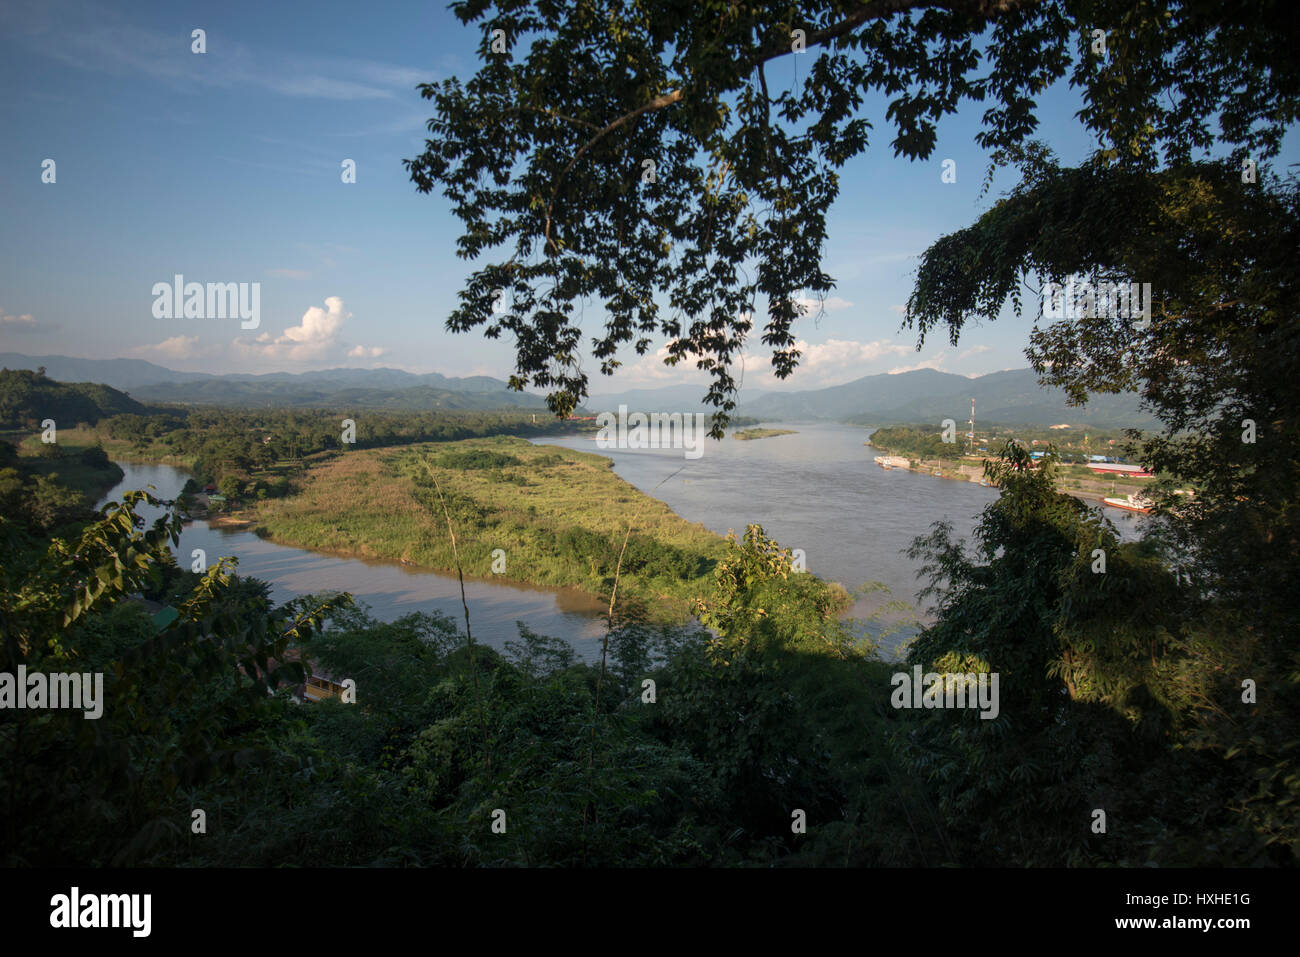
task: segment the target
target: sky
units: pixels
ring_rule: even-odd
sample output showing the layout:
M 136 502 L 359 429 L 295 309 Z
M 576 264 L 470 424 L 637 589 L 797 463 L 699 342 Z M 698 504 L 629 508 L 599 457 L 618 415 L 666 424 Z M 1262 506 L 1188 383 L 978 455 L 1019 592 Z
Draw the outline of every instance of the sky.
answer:
M 178 4 L 167 2 L 96 3 L 85 0 L 2 0 L 0 9 L 0 351 L 96 358 L 137 357 L 177 370 L 216 372 L 303 371 L 344 366 L 506 377 L 514 368 L 513 343 L 443 328 L 471 265 L 453 254 L 460 227 L 440 194 L 417 194 L 400 161 L 422 153 L 429 110 L 415 85 L 474 73 L 480 36 L 438 3 L 391 2 L 370 6 L 349 2 Z M 1038 300 L 1029 295 L 1024 316 L 968 328 L 955 349 L 939 334 L 917 352 L 915 333 L 899 327 L 921 252 L 940 236 L 968 225 L 1015 182 L 1008 172 L 980 197 L 988 157 L 974 142 L 983 105 L 970 105 L 940 124 L 937 150 L 926 162 L 894 158 L 880 100 L 871 147 L 841 170 L 841 194 L 831 212 L 823 267 L 838 283 L 823 307 L 795 324 L 804 359 L 792 378 L 775 380 L 757 334 L 743 363 L 746 389 L 816 389 L 873 374 L 930 368 L 971 376 L 1028 365 L 1023 355 Z M 244 330 L 238 318 L 158 318 L 154 286 L 179 274 L 187 281 L 260 283 L 260 325 Z M 628 351 L 618 375 L 604 379 L 589 360 L 592 393 L 707 382 L 706 374 Z M 1064 85 L 1049 90 L 1042 103 L 1040 135 L 1065 162 L 1076 162 L 1095 146 L 1074 117 L 1078 97 Z M 804 64 L 792 55 L 769 75 L 769 84 L 790 83 Z M 945 158 L 956 162 L 956 183 L 940 181 Z M 195 29 L 203 29 L 206 53 L 193 53 Z M 355 183 L 342 182 L 347 159 L 355 163 Z

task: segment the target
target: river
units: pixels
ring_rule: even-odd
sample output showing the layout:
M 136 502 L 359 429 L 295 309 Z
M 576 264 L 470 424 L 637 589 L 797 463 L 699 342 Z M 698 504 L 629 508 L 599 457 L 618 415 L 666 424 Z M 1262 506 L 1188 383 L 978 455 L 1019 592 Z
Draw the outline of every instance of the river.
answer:
M 609 456 L 618 475 L 637 488 L 664 501 L 680 515 L 722 535 L 755 522 L 784 547 L 804 550 L 808 571 L 853 589 L 872 581 L 885 585 L 889 597 L 916 604 L 917 564 L 902 554 L 914 537 L 926 533 L 934 521 L 949 520 L 958 536 L 969 537 L 983 507 L 998 496 L 994 488 L 875 466 L 875 450 L 863 444 L 870 430 L 833 424 L 793 425 L 798 434 L 745 441 L 707 441 L 699 459 L 686 460 L 680 450 L 598 450 L 593 436 L 546 437 L 534 441 Z M 238 573 L 268 581 L 274 601 L 320 591 L 349 591 L 383 621 L 418 611 L 440 612 L 463 622 L 457 578 L 392 562 L 342 557 L 276 544 L 249 532 L 196 521 L 186 525 L 176 554 L 185 566 L 194 548 L 204 548 L 209 564 L 224 555 L 238 558 Z M 584 659 L 597 658 L 603 629 L 598 602 L 576 590 L 533 587 L 469 579 L 465 586 L 475 638 L 499 649 L 517 637 L 516 620 L 523 620 L 535 631 L 571 641 Z M 118 498 L 122 491 L 153 486 L 162 499 L 178 496 L 188 474 L 168 465 L 119 463 L 126 476 L 102 501 Z M 862 627 L 890 654 L 915 628 L 899 627 L 900 615 L 887 615 Z M 858 598 L 849 614 L 864 620 L 881 609 L 885 596 L 875 593 Z M 1106 510 L 1126 539 L 1134 534 L 1137 515 Z
M 327 591 L 348 591 L 379 619 L 389 621 L 414 612 L 438 612 L 451 616 L 463 628 L 463 614 L 457 577 L 401 565 L 397 562 L 341 557 L 273 543 L 249 531 L 213 525 L 202 519 L 186 524 L 175 552 L 183 566 L 189 567 L 193 549 L 204 549 L 209 565 L 228 555 L 238 559 L 237 573 L 263 580 L 271 584 L 271 598 L 278 603 L 305 594 Z M 465 588 L 474 638 L 500 650 L 506 641 L 519 638 L 515 621 L 522 620 L 538 633 L 570 640 L 584 659 L 598 659 L 603 625 L 596 600 L 574 589 L 554 589 L 467 579 Z M 119 498 L 123 491 L 154 487 L 153 494 L 166 500 L 178 496 L 189 474 L 170 465 L 119 463 L 126 476 L 99 504 Z M 160 510 L 144 509 L 151 522 Z
M 998 497 L 997 489 L 903 470 L 885 470 L 873 463 L 878 450 L 864 445 L 872 430 L 844 425 L 763 423 L 759 427 L 793 429 L 797 433 L 745 441 L 706 440 L 701 457 L 688 461 L 681 450 L 598 449 L 594 434 L 544 438 L 533 441 L 611 457 L 617 474 L 639 489 L 665 502 L 681 516 L 721 534 L 755 523 L 785 548 L 804 550 L 808 571 L 852 590 L 874 581 L 889 589 L 859 597 L 849 614 L 864 621 L 866 631 L 889 653 L 917 629 L 897 629 L 900 616 L 886 613 L 878 624 L 865 621 L 889 599 L 901 599 L 916 607 L 919 564 L 902 554 L 915 537 L 926 533 L 934 522 L 950 521 L 955 536 L 969 538 L 984 507 Z M 1106 508 L 1106 514 L 1126 541 L 1136 534 L 1138 515 Z

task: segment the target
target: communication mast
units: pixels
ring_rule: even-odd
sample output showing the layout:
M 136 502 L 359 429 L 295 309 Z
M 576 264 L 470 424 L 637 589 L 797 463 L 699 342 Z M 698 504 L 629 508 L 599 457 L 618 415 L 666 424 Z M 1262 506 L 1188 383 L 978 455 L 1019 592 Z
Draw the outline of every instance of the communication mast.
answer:
M 974 444 L 975 432 L 974 428 L 975 420 L 975 397 L 971 398 L 971 414 L 969 422 L 968 439 L 968 455 L 974 455 Z

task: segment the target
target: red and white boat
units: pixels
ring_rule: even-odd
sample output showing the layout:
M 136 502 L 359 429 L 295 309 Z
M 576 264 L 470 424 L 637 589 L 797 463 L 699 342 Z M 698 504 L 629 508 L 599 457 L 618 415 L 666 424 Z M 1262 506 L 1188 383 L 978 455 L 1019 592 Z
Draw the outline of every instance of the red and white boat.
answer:
M 1152 503 L 1139 493 L 1135 495 L 1130 493 L 1122 498 L 1116 497 L 1106 497 L 1102 500 L 1104 504 L 1124 510 L 1147 514 L 1152 511 Z

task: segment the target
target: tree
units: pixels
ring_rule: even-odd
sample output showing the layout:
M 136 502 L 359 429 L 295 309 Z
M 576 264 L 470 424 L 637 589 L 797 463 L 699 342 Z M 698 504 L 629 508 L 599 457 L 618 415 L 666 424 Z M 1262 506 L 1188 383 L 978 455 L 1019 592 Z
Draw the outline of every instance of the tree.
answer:
M 178 542 L 182 519 L 169 505 L 143 492 L 126 492 L 121 502 L 67 540 L 56 538 L 40 551 L 20 550 L 21 532 L 0 516 L 0 541 L 13 559 L 0 565 L 0 672 L 98 672 L 102 681 L 101 714 L 92 721 L 69 709 L 0 709 L 0 739 L 7 771 L 0 785 L 0 858 L 7 866 L 81 863 L 84 867 L 148 862 L 184 837 L 192 808 L 183 791 L 214 779 L 229 782 L 282 744 L 293 728 L 283 699 L 268 696 L 274 689 L 303 681 L 301 664 L 285 660 L 287 649 L 306 640 L 325 616 L 351 602 L 347 595 L 322 600 L 299 599 L 269 611 L 265 585 L 234 580 L 229 559 L 216 563 L 173 598 L 179 615 L 161 632 L 127 595 L 151 591 L 174 562 L 169 549 Z M 149 526 L 135 510 L 145 504 L 167 510 Z
M 1300 67 L 1290 53 L 1300 32 L 1279 4 L 1266 4 L 1247 17 L 1212 0 L 1063 0 L 879 0 L 854 4 L 825 0 L 805 4 L 586 0 L 574 8 L 546 3 L 469 1 L 452 4 L 462 23 L 479 24 L 481 67 L 466 84 L 455 78 L 420 86 L 434 106 L 424 153 L 404 163 L 419 192 L 441 188 L 464 227 L 457 250 L 464 259 L 490 258 L 471 274 L 447 328 L 513 335 L 518 359 L 511 386 L 553 387 L 547 401 L 556 415 L 567 415 L 587 393 L 577 318 L 587 300 L 599 301 L 606 314 L 604 331 L 590 343 L 603 375 L 615 372 L 623 345 L 644 354 L 662 335 L 670 364 L 691 360 L 710 373 L 715 436 L 734 407 L 734 364 L 761 312 L 767 314 L 761 337 L 778 378 L 790 376 L 800 357 L 792 327 L 804 296 L 824 297 L 835 281 L 820 269 L 827 211 L 839 192 L 838 169 L 867 147 L 872 124 L 865 105 L 873 94 L 885 94 L 894 154 L 926 160 L 934 149 L 936 122 L 961 107 L 991 100 L 976 142 L 1002 164 L 1017 156 L 1037 126 L 1036 100 L 1046 87 L 1065 76 L 1084 93 L 1081 120 L 1102 143 L 1102 161 L 1145 170 L 1224 143 L 1236 159 L 1272 157 L 1300 102 Z M 775 79 L 793 63 L 797 77 L 783 90 Z M 1096 24 L 1110 29 L 1099 54 Z
M 222 478 L 218 484 L 219 493 L 232 503 L 239 498 L 242 492 L 243 485 L 238 478 L 228 475 Z
M 1187 613 L 1187 595 L 1153 541 L 1121 544 L 1109 522 L 1079 500 L 1055 491 L 1052 459 L 1034 470 L 1024 449 L 1011 443 L 986 471 L 1003 493 L 985 509 L 971 549 L 951 540 L 951 528 L 942 523 L 913 546 L 912 555 L 926 560 L 927 593 L 937 597 L 935 621 L 909 648 L 908 664 L 937 673 L 998 675 L 998 714 L 992 721 L 968 711 L 933 710 L 895 740 L 914 772 L 929 777 L 962 862 L 978 864 L 1056 865 L 1106 862 L 1130 865 L 1163 864 L 1264 863 L 1267 834 L 1244 827 L 1232 806 L 1241 775 L 1197 743 L 1205 731 L 1203 703 L 1222 699 L 1224 670 L 1232 671 L 1239 657 L 1224 636 Z M 1093 834 L 1090 813 L 1103 809 L 1111 826 L 1104 839 Z M 1104 571 L 1098 573 L 1097 552 L 1105 556 Z
M 1300 401 L 1300 347 L 1294 332 L 1300 275 L 1291 252 L 1300 241 L 1300 185 L 1263 176 L 1249 184 L 1234 163 L 1192 163 L 1153 173 L 1100 163 L 1062 170 L 1042 154 L 1025 183 L 968 229 L 939 240 L 924 256 L 908 315 L 922 333 L 945 324 L 953 341 L 969 318 L 993 318 L 1028 273 L 1056 281 L 1077 273 L 1096 281 L 1149 280 L 1154 305 L 1149 325 L 1133 317 L 1097 314 L 1047 322 L 1032 334 L 1029 354 L 1043 379 L 1083 402 L 1089 394 L 1135 388 L 1165 427 L 1140 443 L 1140 461 L 1171 477 L 1154 492 L 1169 520 L 1163 528 L 1168 563 L 1180 575 L 1186 633 L 1198 635 L 1194 668 L 1225 677 L 1195 705 L 1202 732 L 1194 744 L 1233 759 L 1242 772 L 1235 800 L 1252 824 L 1290 855 L 1300 846 L 1300 777 L 1294 771 L 1300 747 L 1300 657 L 1294 641 L 1300 614 L 1290 597 L 1300 585 L 1300 426 L 1292 413 Z M 1247 678 L 1273 691 L 1257 704 L 1243 700 L 1241 681 Z
M 50 532 L 70 522 L 87 518 L 90 513 L 89 505 L 82 494 L 61 484 L 57 473 L 52 473 L 47 476 L 36 476 L 28 495 L 29 513 L 33 526 L 43 532 Z

